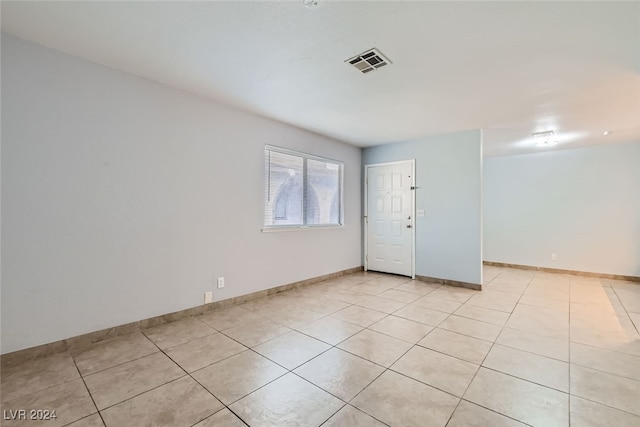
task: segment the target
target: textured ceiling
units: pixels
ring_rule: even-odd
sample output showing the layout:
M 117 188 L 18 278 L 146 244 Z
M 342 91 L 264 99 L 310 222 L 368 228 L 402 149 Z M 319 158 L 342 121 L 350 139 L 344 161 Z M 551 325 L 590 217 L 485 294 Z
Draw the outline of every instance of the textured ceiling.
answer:
M 316 9 L 308 9 L 299 1 L 273 2 L 1 2 L 2 31 L 39 44 L 226 103 L 363 147 L 414 139 L 424 136 L 483 127 L 485 156 L 533 152 L 531 132 L 555 130 L 560 148 L 640 140 L 640 2 L 385 2 L 321 1 Z M 375 46 L 394 63 L 365 75 L 343 61 Z

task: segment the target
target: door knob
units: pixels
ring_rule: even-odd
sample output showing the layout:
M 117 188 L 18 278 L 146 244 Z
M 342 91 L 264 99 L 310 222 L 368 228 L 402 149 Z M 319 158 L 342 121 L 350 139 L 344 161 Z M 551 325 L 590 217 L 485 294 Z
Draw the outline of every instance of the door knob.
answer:
M 412 226 L 413 225 L 410 224 L 406 225 L 406 228 L 412 228 Z

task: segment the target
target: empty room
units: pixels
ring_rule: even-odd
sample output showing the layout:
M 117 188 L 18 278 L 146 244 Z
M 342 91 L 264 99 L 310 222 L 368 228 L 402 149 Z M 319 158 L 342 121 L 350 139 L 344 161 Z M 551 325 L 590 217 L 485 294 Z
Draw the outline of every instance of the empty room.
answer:
M 288 426 L 293 427 L 640 426 L 640 1 L 567 2 L 401 1 L 0 1 L 1 146 L 0 426 Z

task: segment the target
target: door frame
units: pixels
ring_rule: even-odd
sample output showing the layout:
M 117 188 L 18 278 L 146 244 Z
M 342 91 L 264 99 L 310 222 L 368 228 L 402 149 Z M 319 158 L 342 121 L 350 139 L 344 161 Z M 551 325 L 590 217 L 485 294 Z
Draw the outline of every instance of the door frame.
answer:
M 399 161 L 379 163 L 369 164 L 365 164 L 365 168 L 364 175 L 365 179 L 364 186 L 364 213 L 363 222 L 364 228 L 364 271 L 368 271 L 368 182 L 369 168 L 376 167 L 410 163 L 412 172 L 411 177 L 411 215 L 412 219 L 411 236 L 411 278 L 415 280 L 415 236 L 416 232 L 415 201 L 416 188 L 415 169 L 415 159 L 408 159 Z

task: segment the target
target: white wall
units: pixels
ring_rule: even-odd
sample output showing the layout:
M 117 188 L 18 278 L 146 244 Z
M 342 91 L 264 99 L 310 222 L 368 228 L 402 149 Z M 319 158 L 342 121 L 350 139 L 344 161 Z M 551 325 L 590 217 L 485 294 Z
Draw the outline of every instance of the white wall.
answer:
M 129 75 L 2 35 L 2 353 L 8 352 L 199 305 L 205 291 L 213 290 L 215 301 L 361 265 L 361 153 L 360 149 Z M 261 234 L 263 215 L 263 150 L 266 143 L 345 161 L 345 229 Z M 226 287 L 220 291 L 212 285 L 216 276 L 226 277 Z
M 370 164 L 412 159 L 416 159 L 416 209 L 425 209 L 425 217 L 420 218 L 416 217 L 416 274 L 426 276 L 478 284 L 482 283 L 482 193 L 482 135 L 480 130 L 476 130 L 443 135 L 433 136 L 414 141 L 384 145 L 363 149 L 363 164 Z
M 640 276 L 640 143 L 633 143 L 485 159 L 484 171 L 484 259 L 489 261 L 602 273 Z M 551 253 L 557 254 L 557 261 L 551 261 Z

